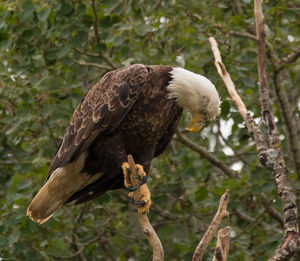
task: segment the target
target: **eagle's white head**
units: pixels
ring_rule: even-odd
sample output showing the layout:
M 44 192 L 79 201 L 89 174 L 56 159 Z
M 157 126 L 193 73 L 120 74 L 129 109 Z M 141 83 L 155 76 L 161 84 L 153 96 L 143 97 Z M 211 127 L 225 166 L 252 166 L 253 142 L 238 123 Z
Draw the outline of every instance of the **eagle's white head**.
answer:
M 199 131 L 204 123 L 202 122 L 213 120 L 220 114 L 220 105 L 221 103 L 219 95 L 214 85 L 210 80 L 203 76 L 189 71 L 182 68 L 172 68 L 171 74 L 172 79 L 167 87 L 169 91 L 169 98 L 175 98 L 178 104 L 183 108 L 189 111 L 193 116 L 192 122 L 190 124 L 187 129 L 193 132 Z

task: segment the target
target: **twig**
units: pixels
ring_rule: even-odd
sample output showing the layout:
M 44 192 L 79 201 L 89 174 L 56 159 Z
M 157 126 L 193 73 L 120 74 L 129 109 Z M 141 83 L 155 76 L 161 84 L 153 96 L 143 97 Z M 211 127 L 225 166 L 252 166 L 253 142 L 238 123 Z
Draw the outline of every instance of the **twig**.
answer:
M 206 151 L 205 148 L 204 148 L 199 145 L 195 143 L 184 135 L 183 135 L 178 129 L 176 133 L 177 135 L 177 139 L 182 143 L 186 145 L 195 151 L 199 153 L 202 157 L 207 159 L 208 160 L 215 166 L 221 170 L 229 177 L 238 177 L 238 174 L 233 170 L 227 166 L 227 165 L 220 161 L 212 154 Z
M 263 204 L 267 212 L 283 226 L 284 226 L 284 221 L 281 214 L 275 209 L 273 208 L 271 203 L 267 198 L 267 196 L 263 193 L 261 193 L 261 197 L 263 202 Z
M 94 17 L 94 28 L 96 40 L 98 45 L 100 45 L 100 41 L 98 29 L 98 17 L 95 2 L 95 0 L 92 0 L 92 6 Z M 110 69 L 114 69 L 118 68 L 104 55 L 100 50 L 99 53 L 99 57 L 105 61 L 110 67 Z
M 154 11 L 158 11 L 157 10 L 160 6 L 162 2 L 162 0 L 157 0 L 154 6 Z
M 232 99 L 236 104 L 239 111 L 241 115 L 244 120 L 246 119 L 247 111 L 246 107 L 245 105 L 236 91 L 235 86 L 229 74 L 226 69 L 225 65 L 223 64 L 219 49 L 218 48 L 217 43 L 213 37 L 210 37 L 209 39 L 211 46 L 212 51 L 215 59 L 215 65 L 217 69 L 218 72 L 227 88 L 228 91 L 232 98 Z
M 91 63 L 80 61 L 76 61 L 75 59 L 74 63 L 84 66 L 96 67 L 100 69 L 111 70 L 111 67 L 95 63 Z
M 240 218 L 244 220 L 249 223 L 255 223 L 256 221 L 256 219 L 248 215 L 242 211 L 238 209 L 235 209 L 231 212 L 237 215 Z M 257 222 L 261 227 L 270 229 L 271 230 L 275 231 L 275 233 L 282 233 L 282 230 L 275 228 L 266 223 L 262 221 L 261 222 Z
M 296 172 L 298 175 L 298 179 L 300 179 L 300 149 L 298 145 L 299 139 L 297 131 L 297 124 L 296 120 L 293 115 L 290 101 L 286 92 L 281 86 L 283 83 L 290 82 L 289 75 L 286 69 L 278 71 L 275 70 L 273 78 L 275 90 L 276 95 L 279 102 L 281 114 L 282 115 L 283 121 L 286 127 L 287 139 L 291 156 L 289 157 L 292 159 Z
M 223 195 L 222 195 L 217 212 L 213 220 L 209 226 L 206 232 L 199 243 L 195 251 L 193 256 L 192 261 L 197 261 L 202 260 L 202 258 L 206 250 L 208 245 L 212 239 L 216 232 L 223 219 L 229 216 L 229 214 L 227 211 L 227 207 L 229 200 L 229 190 L 227 189 Z
M 252 34 L 253 33 L 242 32 L 230 30 L 230 31 L 227 32 L 232 35 L 244 37 L 244 38 L 248 38 L 252 40 L 257 41 L 256 35 Z M 266 40 L 266 44 L 268 47 L 270 51 L 271 56 L 275 59 L 278 59 L 278 56 L 273 46 L 270 42 Z
M 264 210 L 254 219 L 252 220 L 254 221 L 249 224 L 232 239 L 232 241 L 235 241 L 236 240 L 248 230 L 258 223 L 259 223 L 260 219 L 263 217 L 266 212 L 266 210 Z
M 279 60 L 276 61 L 275 66 L 276 70 L 279 71 L 283 69 L 286 64 L 290 64 L 296 61 L 300 56 L 300 47 L 296 48 L 298 49 L 292 51 L 291 53 L 284 57 Z
M 86 51 L 82 50 L 78 48 L 75 48 L 76 51 L 87 56 L 94 57 L 98 57 L 99 59 L 99 54 Z
M 3 165 L 13 165 L 17 163 L 13 161 L 4 161 L 0 160 L 0 166 Z M 33 163 L 30 161 L 26 162 L 29 163 Z
M 236 15 L 237 13 L 238 15 L 243 13 L 240 2 L 238 1 L 240 0 L 233 0 L 232 3 L 233 6 L 235 11 L 236 11 Z
M 149 242 L 153 250 L 153 261 L 162 261 L 164 258 L 164 251 L 161 243 L 159 238 L 156 233 L 148 219 L 147 215 L 145 214 L 137 214 L 139 223 L 142 230 Z M 136 173 L 136 166 L 132 156 L 128 154 L 128 161 L 130 169 L 130 179 L 133 186 L 137 186 L 139 181 L 139 180 L 135 178 L 137 174 Z M 125 179 L 125 174 L 124 177 Z
M 228 254 L 229 250 L 230 240 L 231 227 L 229 226 L 226 227 L 218 231 L 217 244 L 214 255 L 213 260 L 214 261 L 226 261 L 227 259 Z

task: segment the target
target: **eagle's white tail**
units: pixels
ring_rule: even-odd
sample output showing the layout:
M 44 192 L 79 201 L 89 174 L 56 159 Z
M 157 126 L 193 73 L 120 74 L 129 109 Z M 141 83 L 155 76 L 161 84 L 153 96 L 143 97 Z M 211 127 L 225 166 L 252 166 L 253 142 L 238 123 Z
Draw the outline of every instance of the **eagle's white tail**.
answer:
M 90 175 L 86 173 L 81 173 L 87 153 L 83 153 L 75 162 L 70 163 L 63 167 L 56 169 L 51 175 L 51 176 L 47 182 L 38 193 L 31 202 L 27 210 L 27 215 L 34 221 L 41 224 L 47 221 L 73 194 L 84 187 L 93 182 L 101 176 L 100 174 Z

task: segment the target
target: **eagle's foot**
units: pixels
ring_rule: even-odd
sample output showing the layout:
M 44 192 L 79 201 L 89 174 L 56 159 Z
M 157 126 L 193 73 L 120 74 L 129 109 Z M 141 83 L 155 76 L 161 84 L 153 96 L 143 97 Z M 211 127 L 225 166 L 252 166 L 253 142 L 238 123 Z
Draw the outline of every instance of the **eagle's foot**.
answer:
M 122 165 L 123 172 L 124 176 L 124 184 L 126 188 L 127 189 L 132 192 L 137 190 L 140 187 L 145 184 L 147 180 L 147 176 L 144 170 L 142 165 L 138 164 L 135 164 L 136 170 L 136 175 L 132 178 L 135 179 L 139 182 L 138 184 L 134 186 L 130 176 L 131 174 L 131 170 L 129 166 L 129 163 L 125 162 Z M 135 184 L 138 182 L 134 182 Z
M 146 183 L 147 177 L 147 176 L 142 166 L 138 164 L 131 164 L 131 168 L 129 163 L 125 161 L 122 165 L 123 172 L 124 176 L 124 184 L 126 188 L 127 189 L 131 191 L 128 195 L 129 201 L 132 205 L 135 210 L 140 214 L 148 213 L 151 204 L 150 195 L 150 191 L 145 183 Z
M 148 213 L 151 205 L 150 194 L 150 192 L 146 184 L 144 184 L 138 188 L 136 191 L 130 192 L 128 195 L 128 199 L 129 201 L 132 205 L 135 210 L 140 214 Z

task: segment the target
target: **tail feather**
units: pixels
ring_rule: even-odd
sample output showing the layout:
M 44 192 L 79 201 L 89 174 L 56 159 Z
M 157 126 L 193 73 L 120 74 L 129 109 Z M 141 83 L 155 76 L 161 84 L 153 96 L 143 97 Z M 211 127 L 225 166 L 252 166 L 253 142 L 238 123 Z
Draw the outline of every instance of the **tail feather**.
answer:
M 51 175 L 49 179 L 38 193 L 31 202 L 27 210 L 27 215 L 34 221 L 41 224 L 47 221 L 60 207 L 64 205 L 71 196 L 78 191 L 88 185 L 92 183 L 102 175 L 100 173 L 92 175 L 85 173 L 81 173 L 86 155 L 82 154 L 75 162 L 70 163 L 63 167 L 56 169 Z
M 27 210 L 27 216 L 28 216 L 34 221 L 40 224 L 41 224 L 47 221 L 55 212 L 57 210 L 64 204 L 64 199 L 63 195 L 59 195 L 62 193 L 59 193 L 60 189 L 58 187 L 57 190 L 58 193 L 54 194 L 50 192 L 48 182 L 47 182 L 38 193 L 31 202 Z

